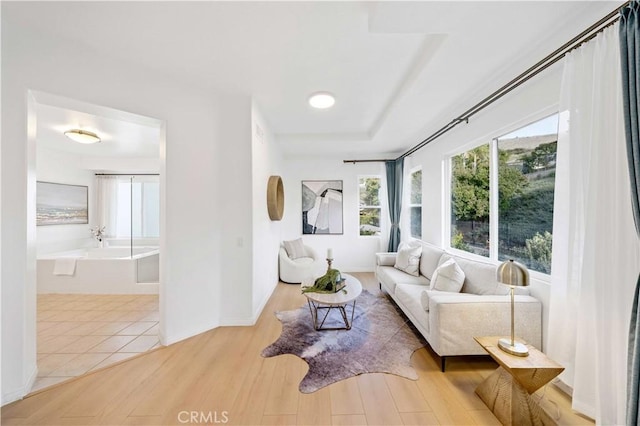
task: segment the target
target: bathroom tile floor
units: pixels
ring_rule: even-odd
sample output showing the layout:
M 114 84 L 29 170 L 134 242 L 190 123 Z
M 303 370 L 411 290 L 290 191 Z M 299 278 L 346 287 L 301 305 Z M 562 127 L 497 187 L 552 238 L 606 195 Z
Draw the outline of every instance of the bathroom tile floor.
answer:
M 38 390 L 120 361 L 160 346 L 158 338 L 158 295 L 96 295 L 74 294 L 39 294 L 37 300 L 37 355 L 38 375 L 32 391 Z

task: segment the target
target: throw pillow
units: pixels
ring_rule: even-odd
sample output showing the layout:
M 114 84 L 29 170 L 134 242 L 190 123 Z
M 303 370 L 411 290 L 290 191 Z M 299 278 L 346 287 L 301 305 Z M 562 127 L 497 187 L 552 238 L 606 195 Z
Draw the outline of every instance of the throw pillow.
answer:
M 303 257 L 307 257 L 306 251 L 303 242 L 303 241 L 300 237 L 299 239 L 288 241 L 283 242 L 284 247 L 290 259 L 295 259 Z
M 465 275 L 460 266 L 456 263 L 454 259 L 449 259 L 440 265 L 435 271 L 431 281 L 430 288 L 436 290 L 448 292 L 454 292 L 458 293 L 462 288 L 465 279 Z
M 394 267 L 407 273 L 413 276 L 419 276 L 419 264 L 422 251 L 422 244 L 410 244 L 402 242 L 399 246 Z

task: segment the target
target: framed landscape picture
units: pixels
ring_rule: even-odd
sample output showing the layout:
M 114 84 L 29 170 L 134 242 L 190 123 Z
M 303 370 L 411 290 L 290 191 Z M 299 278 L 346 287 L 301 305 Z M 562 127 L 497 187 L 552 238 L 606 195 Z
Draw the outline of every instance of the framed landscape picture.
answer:
M 302 233 L 306 235 L 313 234 L 321 234 L 330 235 L 343 234 L 343 182 L 340 180 L 307 180 L 302 182 Z
M 36 196 L 36 226 L 51 225 L 78 224 L 88 224 L 88 187 L 86 186 L 63 184 L 37 181 Z

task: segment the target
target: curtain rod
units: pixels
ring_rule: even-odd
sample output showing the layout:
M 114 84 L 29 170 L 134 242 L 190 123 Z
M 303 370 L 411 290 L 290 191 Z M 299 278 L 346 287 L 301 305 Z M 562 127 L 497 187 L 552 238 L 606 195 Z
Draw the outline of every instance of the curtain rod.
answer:
M 95 176 L 159 176 L 159 174 L 157 173 L 106 173 L 95 173 Z
M 343 163 L 354 163 L 352 164 L 359 163 L 365 163 L 376 162 L 380 162 L 393 161 L 389 159 L 368 159 L 366 160 L 343 160 Z
M 435 132 L 399 156 L 395 160 L 399 160 L 411 155 L 454 128 L 461 123 L 468 123 L 470 118 L 487 107 L 559 61 L 568 53 L 578 48 L 583 44 L 591 40 L 608 27 L 620 20 L 619 13 L 622 8 L 628 5 L 631 1 L 626 2 L 586 29 L 569 41 L 513 79 Z M 342 160 L 346 163 L 371 162 L 392 161 L 394 160 Z

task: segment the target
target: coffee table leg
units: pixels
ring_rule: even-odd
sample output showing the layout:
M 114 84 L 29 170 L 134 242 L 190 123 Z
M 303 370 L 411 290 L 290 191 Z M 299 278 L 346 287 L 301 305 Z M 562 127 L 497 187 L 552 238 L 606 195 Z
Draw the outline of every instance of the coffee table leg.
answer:
M 355 299 L 352 304 L 352 306 L 351 319 L 349 320 L 347 315 L 346 308 L 347 304 L 343 305 L 339 307 L 344 321 L 345 322 L 346 330 L 350 330 L 352 327 L 354 316 L 356 301 Z
M 317 307 L 310 301 L 312 300 L 307 299 L 308 304 L 310 311 L 311 316 L 313 324 L 315 329 L 318 330 L 317 323 Z
M 307 299 L 308 304 L 314 327 L 316 331 L 325 330 L 340 330 L 342 329 L 347 330 L 351 329 L 354 317 L 356 302 L 356 300 L 353 301 L 352 306 L 351 318 L 349 319 L 347 314 L 346 309 L 347 304 L 338 306 L 330 306 L 320 307 L 314 302 L 309 299 Z M 331 309 L 338 309 L 340 313 L 345 324 L 345 327 L 337 328 L 322 328 L 328 316 Z M 326 309 L 326 313 L 322 319 L 319 325 L 318 322 L 318 309 Z

